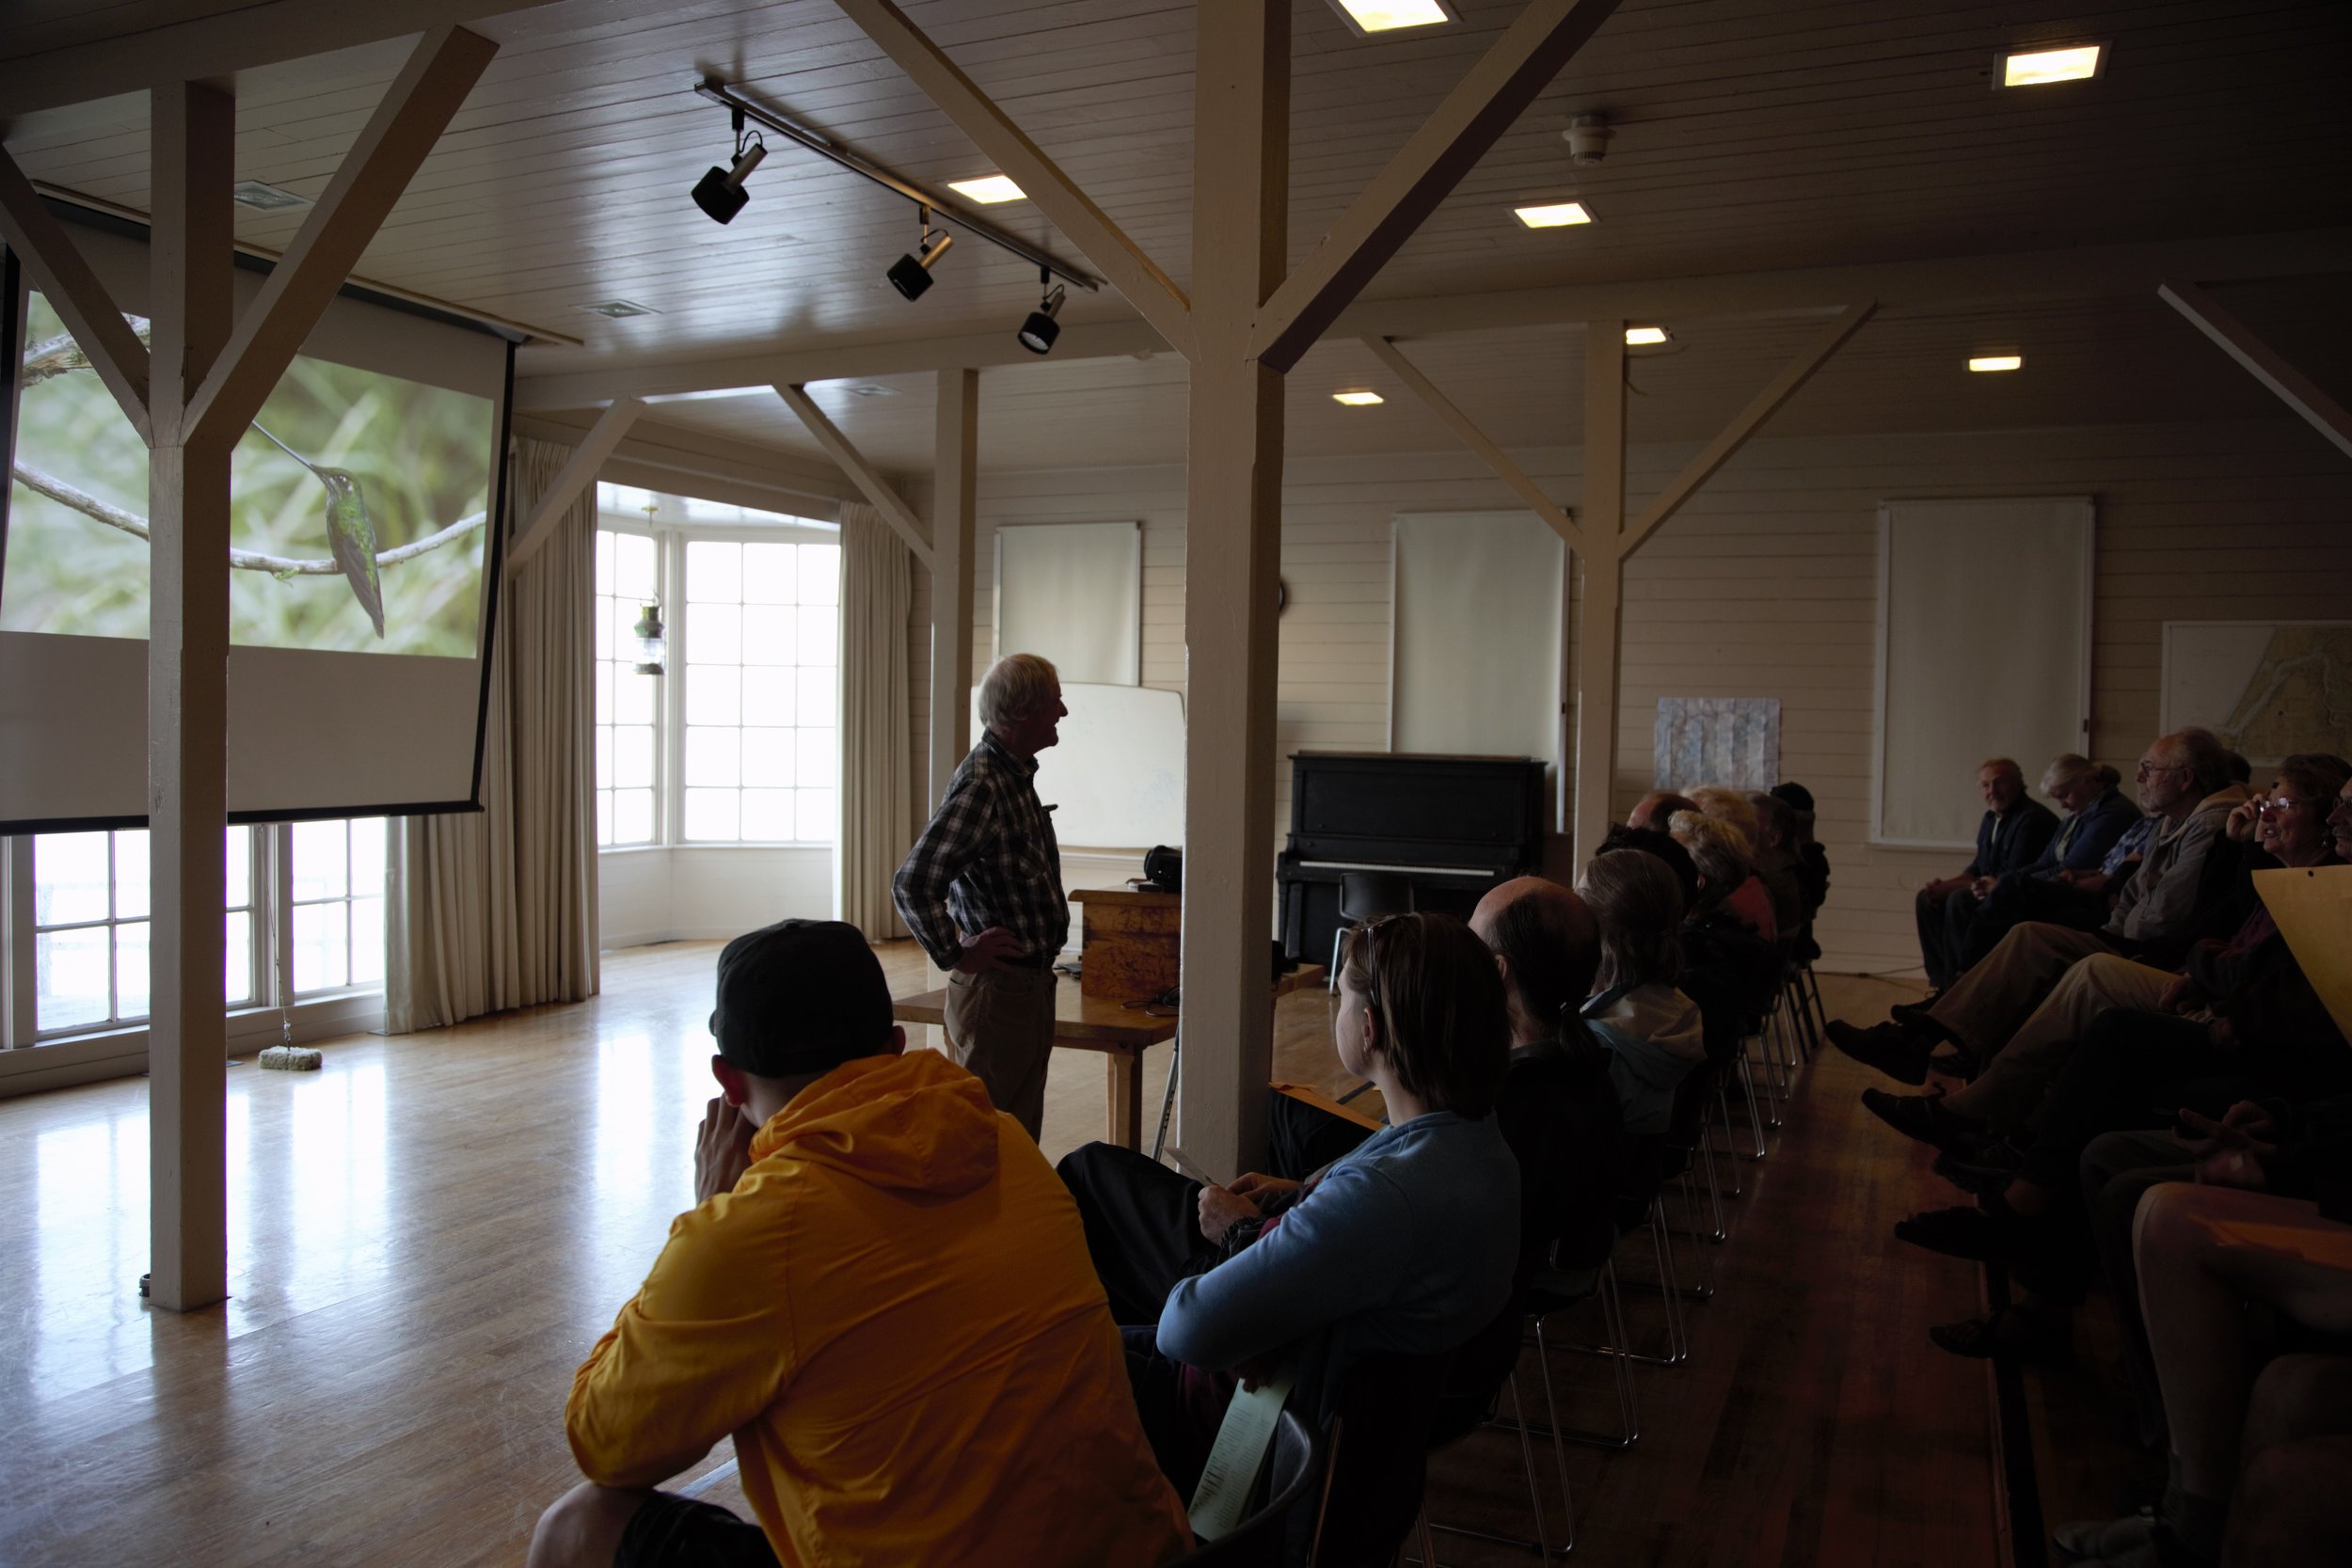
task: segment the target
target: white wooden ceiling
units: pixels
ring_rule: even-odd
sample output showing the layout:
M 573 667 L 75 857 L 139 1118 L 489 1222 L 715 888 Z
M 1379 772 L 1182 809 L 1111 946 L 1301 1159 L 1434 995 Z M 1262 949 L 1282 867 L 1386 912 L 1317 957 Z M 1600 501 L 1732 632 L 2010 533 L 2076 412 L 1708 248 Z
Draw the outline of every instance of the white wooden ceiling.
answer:
M 1374 299 L 2330 227 L 2352 221 L 2352 118 L 2342 85 L 2352 49 L 2352 8 L 2338 1 L 1629 0 L 1369 288 Z M 524 349 L 524 376 L 914 337 L 1009 332 L 1035 299 L 1033 273 L 977 240 L 959 244 L 920 303 L 902 302 L 881 277 L 915 230 L 906 203 L 799 150 L 775 145 L 741 217 L 722 229 L 692 209 L 687 189 L 727 148 L 725 114 L 690 90 L 707 72 L 927 184 L 988 171 L 985 160 L 827 0 L 565 0 L 482 21 L 501 50 L 359 266 L 362 277 L 585 341 Z M 1775 422 L 1774 430 L 1919 428 L 2273 411 L 2153 298 L 2043 299 L 2021 277 L 2018 303 L 1883 312 Z M 934 0 L 908 11 L 1180 283 L 1189 265 L 1192 7 L 1168 0 Z M 1517 11 L 1516 0 L 1465 0 L 1462 25 L 1407 38 L 1359 40 L 1321 0 L 1295 6 L 1291 253 L 1299 258 Z M 1174 357 L 1084 359 L 1087 325 L 1134 317 L 1112 291 L 1073 298 L 1054 359 L 986 372 L 983 449 L 989 465 L 1172 460 L 1183 451 L 1184 372 Z M 406 53 L 400 40 L 240 72 L 237 175 L 315 196 Z M 1575 441 L 1578 332 L 1543 328 L 1430 338 L 1406 351 L 1505 446 Z M 1635 362 L 1634 437 L 1703 438 L 1813 330 L 1804 317 L 1677 324 L 1682 352 Z M 149 204 L 145 100 L 136 94 L 5 120 L 7 146 L 33 178 L 142 212 Z M 1404 395 L 1363 414 L 1328 403 L 1337 384 L 1391 388 L 1359 344 L 1318 347 L 1293 376 L 1292 451 L 1341 452 L 1450 444 Z M 0 17 L 0 62 L 237 8 L 236 0 L 15 0 Z M 929 377 L 914 376 L 893 399 L 820 398 L 882 464 L 929 466 Z M 1988 88 L 2000 48 L 2088 38 L 2114 41 L 2105 79 L 2027 92 Z M 771 399 L 660 405 L 653 419 L 803 451 L 815 448 Z M 1604 165 L 1575 172 L 1558 135 L 1575 111 L 1605 110 L 1617 133 Z M 1591 227 L 1534 234 L 1509 218 L 1511 202 L 1573 195 L 1597 214 Z M 1967 347 L 1998 339 L 2026 349 L 2026 375 L 1973 378 L 1948 367 Z M 1025 202 L 985 209 L 989 219 L 1078 264 L 1084 259 Z M 239 213 L 240 239 L 281 248 L 301 215 Z M 609 323 L 579 307 L 621 296 L 660 313 Z

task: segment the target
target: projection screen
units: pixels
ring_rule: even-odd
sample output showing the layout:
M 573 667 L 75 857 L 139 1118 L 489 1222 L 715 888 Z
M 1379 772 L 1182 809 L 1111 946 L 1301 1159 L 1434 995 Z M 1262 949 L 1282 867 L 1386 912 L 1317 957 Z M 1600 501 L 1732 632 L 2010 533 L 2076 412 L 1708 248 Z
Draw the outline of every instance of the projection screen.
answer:
M 232 822 L 467 810 L 475 804 L 494 602 L 512 342 L 483 327 L 347 289 L 333 304 L 232 451 L 228 800 Z M 142 825 L 147 812 L 148 454 L 45 298 L 18 285 L 8 290 L 11 471 L 0 525 L 0 832 Z M 143 234 L 76 226 L 70 231 L 143 338 L 149 260 Z M 263 274 L 241 265 L 233 278 L 240 311 L 260 289 Z

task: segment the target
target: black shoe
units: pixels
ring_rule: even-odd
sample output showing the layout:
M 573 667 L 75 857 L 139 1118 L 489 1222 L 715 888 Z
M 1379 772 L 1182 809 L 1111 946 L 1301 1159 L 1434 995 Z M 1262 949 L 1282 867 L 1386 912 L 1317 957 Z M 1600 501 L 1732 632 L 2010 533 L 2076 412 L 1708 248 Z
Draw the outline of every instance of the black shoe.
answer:
M 1900 1096 L 1867 1087 L 1861 1094 L 1862 1104 L 1874 1115 L 1907 1136 L 1949 1153 L 1972 1156 L 1986 1140 L 1989 1130 L 1984 1123 L 1944 1109 L 1942 1094 Z
M 2053 1323 L 2007 1304 L 1989 1316 L 1930 1327 L 1931 1341 L 1950 1354 L 1975 1359 L 1994 1359 L 2025 1364 L 2061 1365 L 2072 1362 L 2071 1319 L 2062 1318 Z M 2115 1526 L 2063 1526 L 2053 1535 L 2063 1552 L 2070 1552 L 2068 1539 L 2105 1541 L 2102 1530 L 2114 1530 Z M 2124 1539 L 2127 1532 L 2117 1531 L 2116 1546 L 2135 1548 L 2142 1539 Z M 2104 1550 L 2090 1554 L 2071 1552 L 2074 1559 L 2089 1555 L 2106 1561 L 2112 1554 Z
M 1863 1029 L 1840 1020 L 1830 1021 L 1826 1031 L 1829 1041 L 1845 1054 L 1905 1085 L 1923 1085 L 1926 1080 L 1929 1050 L 1907 1038 L 1899 1024 L 1883 1023 Z
M 1964 1206 L 1920 1212 L 1894 1225 L 1895 1238 L 1942 1255 L 1976 1261 L 2012 1261 L 2030 1247 L 2029 1223 L 2002 1211 L 1994 1212 Z
M 1907 1022 L 1922 1018 L 1931 1010 L 1944 993 L 1937 989 L 1916 1002 L 1896 1005 L 1890 1008 L 1890 1016 L 1899 1022 Z
M 1963 1192 L 1978 1196 L 2003 1190 L 2023 1172 L 2023 1161 L 2006 1143 L 1995 1141 L 1965 1156 L 1940 1152 L 1931 1168 L 1937 1175 Z

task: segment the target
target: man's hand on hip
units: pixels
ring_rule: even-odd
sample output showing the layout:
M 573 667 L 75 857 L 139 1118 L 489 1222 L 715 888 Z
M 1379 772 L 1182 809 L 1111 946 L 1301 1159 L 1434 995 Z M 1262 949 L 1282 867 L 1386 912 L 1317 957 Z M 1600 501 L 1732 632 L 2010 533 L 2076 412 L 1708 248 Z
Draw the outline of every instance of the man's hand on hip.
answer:
M 1020 956 L 1020 943 L 1010 931 L 1001 927 L 993 927 L 979 932 L 962 936 L 963 954 L 955 968 L 958 973 L 977 974 L 1003 968 L 1005 959 Z

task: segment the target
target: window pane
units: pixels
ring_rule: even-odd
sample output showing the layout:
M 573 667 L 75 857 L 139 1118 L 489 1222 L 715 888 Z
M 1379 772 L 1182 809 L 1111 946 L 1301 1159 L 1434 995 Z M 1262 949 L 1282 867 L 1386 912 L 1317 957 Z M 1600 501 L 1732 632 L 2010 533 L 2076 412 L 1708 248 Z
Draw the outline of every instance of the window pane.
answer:
M 795 603 L 797 599 L 796 546 L 755 542 L 744 546 L 743 566 L 743 599 L 749 603 L 776 605 Z
M 658 592 L 656 542 L 650 537 L 631 534 L 612 535 L 614 542 L 612 593 L 642 604 L 654 600 Z
M 599 647 L 599 657 L 611 657 L 627 669 L 634 668 L 640 651 L 634 628 L 644 608 L 633 600 L 612 600 L 600 631 L 600 642 L 609 637 L 609 646 Z
M 385 976 L 385 900 L 380 897 L 355 898 L 350 905 L 350 937 L 351 942 L 350 977 L 353 984 L 380 984 Z
M 691 668 L 686 678 L 685 721 L 691 725 L 734 725 L 739 721 L 739 671 L 720 667 L 698 667 Z
M 741 546 L 734 542 L 691 541 L 687 544 L 686 569 L 688 595 L 691 602 L 740 603 Z
M 830 788 L 836 784 L 835 732 L 831 729 L 803 729 L 796 732 L 795 783 L 803 787 L 820 786 Z
M 297 907 L 293 911 L 294 937 L 293 987 L 297 994 L 342 987 L 348 983 L 347 906 L 338 903 Z
M 837 670 L 829 663 L 823 666 L 804 668 L 796 673 L 799 715 L 797 721 L 802 725 L 829 727 L 835 723 Z
M 651 789 L 626 789 L 613 791 L 612 797 L 613 842 L 624 844 L 648 843 L 654 839 L 654 797 Z
M 754 668 L 746 671 L 742 694 L 742 723 L 763 725 L 789 725 L 795 721 L 794 681 L 790 670 Z
M 597 601 L 594 617 L 594 657 L 598 659 L 611 659 L 617 656 L 612 626 L 619 608 L 615 601 L 600 597 Z
M 227 829 L 225 890 L 224 908 L 238 909 L 248 907 L 251 901 L 252 829 L 246 826 L 232 826 Z
M 611 752 L 610 765 L 605 776 L 612 786 L 626 788 L 650 788 L 654 783 L 654 732 L 648 727 L 626 727 L 603 732 L 603 737 L 609 737 Z
M 613 783 L 612 767 L 613 731 L 607 725 L 597 725 L 595 730 L 594 748 L 594 777 L 601 787 L 610 787 Z
M 794 781 L 795 732 L 787 729 L 754 728 L 741 731 L 741 774 L 744 784 L 771 787 L 788 787 Z
M 350 886 L 354 896 L 380 896 L 384 892 L 387 863 L 386 823 L 380 816 L 352 819 Z
M 787 842 L 795 839 L 794 791 L 781 788 L 755 788 L 743 790 L 741 835 L 745 840 Z
M 803 607 L 800 612 L 797 662 L 803 665 L 834 666 L 837 661 L 835 611 L 826 607 Z
M 595 592 L 599 594 L 608 594 L 617 592 L 613 585 L 614 547 L 615 535 L 608 531 L 599 530 L 596 534 L 595 559 Z
M 247 911 L 235 911 L 226 915 L 224 945 L 224 998 L 230 1006 L 253 1001 L 251 932 L 253 916 Z
M 690 664 L 735 665 L 742 662 L 741 610 L 733 605 L 697 604 L 691 609 L 684 643 Z
M 105 1022 L 109 1016 L 109 932 L 103 927 L 39 934 L 36 939 L 36 1029 L 47 1031 Z
M 614 670 L 611 721 L 619 724 L 649 724 L 655 721 L 658 677 L 636 674 L 630 666 L 606 667 Z
M 597 722 L 613 722 L 615 669 L 610 662 L 598 661 L 596 671 L 596 719 Z
M 696 841 L 721 841 L 739 839 L 739 792 L 733 789 L 690 788 L 684 791 L 684 837 Z
M 612 844 L 612 802 L 610 791 L 599 791 L 596 798 L 597 822 L 597 844 L 601 847 Z
M 838 598 L 838 546 L 832 545 L 803 545 L 798 546 L 799 601 L 805 605 L 834 605 Z
M 751 665 L 788 665 L 793 662 L 798 644 L 798 610 L 788 607 L 759 607 L 750 613 L 742 629 L 742 662 Z
M 686 732 L 683 763 L 684 782 L 691 792 L 698 786 L 733 786 L 740 782 L 738 730 L 690 727 Z
M 835 792 L 831 789 L 801 789 L 795 791 L 797 825 L 796 838 L 803 842 L 829 843 L 834 838 L 836 828 Z
M 35 920 L 38 927 L 105 919 L 109 913 L 107 834 L 103 832 L 40 834 L 35 836 Z
M 293 826 L 293 897 L 297 901 L 343 896 L 348 890 L 347 829 L 343 820 L 296 822 Z
M 115 1017 L 121 1021 L 145 1017 L 150 1011 L 151 980 L 150 964 L 150 924 L 143 920 L 118 925 L 115 928 L 115 979 L 117 994 Z
M 145 918 L 150 912 L 151 839 L 147 830 L 129 830 L 114 832 L 114 912 L 117 918 Z

